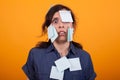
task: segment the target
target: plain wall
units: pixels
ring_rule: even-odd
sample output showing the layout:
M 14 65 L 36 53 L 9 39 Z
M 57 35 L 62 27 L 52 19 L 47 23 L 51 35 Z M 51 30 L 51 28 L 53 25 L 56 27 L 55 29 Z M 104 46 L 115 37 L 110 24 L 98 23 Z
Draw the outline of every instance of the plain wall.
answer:
M 82 44 L 85 50 L 90 53 L 94 66 L 94 68 L 97 74 L 97 76 L 96 80 L 120 80 L 120 76 L 119 78 L 120 72 L 120 1 L 118 0 L 41 0 L 0 0 L 0 80 L 26 80 L 26 76 L 25 75 L 21 68 L 25 63 L 27 59 L 29 50 L 39 41 L 43 41 L 47 40 L 47 35 L 44 37 L 39 37 L 41 33 L 41 26 L 44 20 L 45 15 L 50 7 L 51 6 L 57 3 L 60 3 L 65 5 L 71 8 L 76 16 L 77 24 L 77 28 L 74 37 L 74 41 L 76 41 Z

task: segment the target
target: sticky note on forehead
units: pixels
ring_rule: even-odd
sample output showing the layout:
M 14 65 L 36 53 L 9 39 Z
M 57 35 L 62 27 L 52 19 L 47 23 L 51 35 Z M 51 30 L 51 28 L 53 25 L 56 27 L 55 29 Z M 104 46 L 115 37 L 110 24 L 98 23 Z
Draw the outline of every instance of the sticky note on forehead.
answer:
M 61 19 L 62 19 L 62 22 L 73 22 L 72 16 L 70 11 L 59 11 Z

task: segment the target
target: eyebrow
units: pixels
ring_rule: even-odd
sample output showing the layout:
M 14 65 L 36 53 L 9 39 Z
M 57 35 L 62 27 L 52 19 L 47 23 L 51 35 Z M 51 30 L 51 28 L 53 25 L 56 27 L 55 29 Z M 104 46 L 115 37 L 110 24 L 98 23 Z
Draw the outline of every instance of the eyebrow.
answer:
M 56 17 L 52 19 L 52 22 L 59 19 L 57 18 L 59 17 Z

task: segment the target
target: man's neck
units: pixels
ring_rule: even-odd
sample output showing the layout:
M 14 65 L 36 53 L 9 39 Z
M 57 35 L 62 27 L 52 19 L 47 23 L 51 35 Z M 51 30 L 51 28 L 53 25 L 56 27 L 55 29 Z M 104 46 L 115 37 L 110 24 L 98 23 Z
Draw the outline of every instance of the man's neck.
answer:
M 59 43 L 55 42 L 53 44 L 54 46 L 57 50 L 61 56 L 66 56 L 68 53 L 70 42 Z

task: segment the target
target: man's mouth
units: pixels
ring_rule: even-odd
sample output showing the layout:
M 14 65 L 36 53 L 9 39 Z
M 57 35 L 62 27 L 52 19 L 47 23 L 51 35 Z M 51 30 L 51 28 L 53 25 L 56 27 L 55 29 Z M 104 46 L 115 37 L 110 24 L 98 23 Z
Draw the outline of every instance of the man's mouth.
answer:
M 59 36 L 65 36 L 66 32 L 62 31 L 58 32 Z

